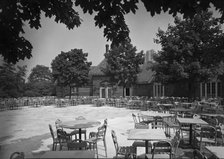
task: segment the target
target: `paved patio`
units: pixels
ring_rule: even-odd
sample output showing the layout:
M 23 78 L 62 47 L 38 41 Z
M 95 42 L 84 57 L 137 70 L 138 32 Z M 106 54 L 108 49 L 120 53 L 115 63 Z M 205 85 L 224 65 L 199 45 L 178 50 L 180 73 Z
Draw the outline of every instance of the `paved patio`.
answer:
M 124 108 L 117 108 L 106 106 L 99 107 L 95 107 L 92 105 L 80 105 L 78 106 L 73 106 L 58 108 L 55 106 L 44 106 L 36 108 L 28 107 L 24 107 L 18 110 L 9 110 L 0 112 L 0 118 L 1 122 L 0 129 L 0 141 L 1 145 L 0 152 L 0 158 L 8 158 L 11 153 L 15 151 L 21 151 L 25 152 L 25 156 L 30 157 L 35 155 L 39 155 L 43 151 L 47 151 L 51 150 L 52 143 L 52 139 L 49 131 L 48 124 L 52 124 L 55 131 L 55 127 L 54 125 L 56 118 L 65 121 L 73 120 L 78 116 L 83 116 L 88 119 L 92 119 L 100 121 L 102 124 L 104 119 L 108 118 L 108 127 L 106 136 L 106 140 L 108 152 L 108 158 L 113 158 L 115 155 L 115 150 L 111 135 L 111 130 L 115 130 L 118 138 L 119 145 L 131 145 L 134 141 L 127 140 L 128 132 L 130 129 L 134 128 L 134 124 L 131 113 L 139 113 L 139 110 L 132 110 Z M 105 158 L 104 151 L 100 148 L 99 153 L 101 158 Z M 87 134 L 91 131 L 96 131 L 98 127 L 95 127 L 87 129 Z M 138 155 L 144 153 L 145 149 L 143 148 L 138 148 Z

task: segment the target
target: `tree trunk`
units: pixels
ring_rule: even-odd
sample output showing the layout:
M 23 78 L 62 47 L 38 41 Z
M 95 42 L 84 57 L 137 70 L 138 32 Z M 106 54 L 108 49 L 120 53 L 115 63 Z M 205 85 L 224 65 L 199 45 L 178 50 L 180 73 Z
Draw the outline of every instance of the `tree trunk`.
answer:
M 71 89 L 72 89 L 70 85 L 69 87 L 69 99 L 71 99 Z
M 125 87 L 123 85 L 123 97 L 125 97 L 125 92 L 124 94 L 125 90 Z
M 64 96 L 64 86 L 61 86 L 61 98 L 65 97 Z

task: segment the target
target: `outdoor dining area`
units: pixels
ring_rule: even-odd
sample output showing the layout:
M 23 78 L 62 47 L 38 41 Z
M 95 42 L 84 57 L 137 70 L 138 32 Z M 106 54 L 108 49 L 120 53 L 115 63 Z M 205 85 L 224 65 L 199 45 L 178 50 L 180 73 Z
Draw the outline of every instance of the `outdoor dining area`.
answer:
M 127 142 L 132 144 L 122 144 L 121 139 L 117 134 L 117 130 L 110 126 L 110 122 L 106 117 L 103 122 L 96 120 L 89 120 L 87 116 L 78 116 L 73 120 L 63 121 L 60 119 L 55 119 L 54 125 L 49 124 L 49 132 L 52 138 L 52 146 L 51 151 L 47 151 L 37 155 L 33 155 L 32 158 L 107 158 L 108 156 L 108 151 L 110 146 L 106 139 L 106 133 L 112 139 L 115 151 L 112 158 L 145 158 L 149 159 L 160 158 L 176 159 L 199 158 L 205 158 L 209 159 L 216 158 L 224 158 L 224 117 L 222 107 L 214 107 L 220 112 L 207 112 L 208 106 L 211 110 L 214 105 L 207 104 L 204 108 L 200 102 L 195 102 L 171 100 L 160 100 L 162 101 L 143 99 L 125 99 L 121 98 L 116 100 L 108 99 L 102 100 L 107 107 L 114 107 L 118 112 L 120 108 L 130 110 L 132 112 L 129 117 L 133 119 L 131 123 L 132 127 L 128 127 L 127 132 L 127 138 L 122 140 L 127 140 Z M 16 152 L 11 155 L 10 159 L 12 159 L 21 155 L 26 158 L 23 153 Z M 88 131 L 88 129 L 97 127 L 95 131 Z M 103 156 L 98 154 L 103 151 Z M 94 106 L 99 107 L 99 105 Z

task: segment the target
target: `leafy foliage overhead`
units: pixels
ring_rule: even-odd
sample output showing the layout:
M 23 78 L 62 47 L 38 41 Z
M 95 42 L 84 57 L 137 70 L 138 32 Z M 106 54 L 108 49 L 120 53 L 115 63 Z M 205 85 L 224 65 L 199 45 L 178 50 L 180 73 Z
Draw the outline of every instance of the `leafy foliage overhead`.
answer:
M 158 30 L 156 42 L 161 44 L 162 50 L 156 55 L 154 55 L 154 59 L 156 63 L 154 64 L 153 69 L 156 73 L 156 79 L 162 82 L 166 82 L 187 81 L 192 83 L 194 82 L 205 81 L 213 78 L 219 75 L 224 73 L 223 60 L 224 62 L 224 35 L 220 26 L 218 19 L 213 17 L 211 12 L 198 12 L 192 19 L 186 18 L 188 19 L 182 20 L 176 16 L 175 21 L 175 25 L 173 26 L 169 25 L 168 29 L 166 31 Z
M 41 12 L 44 13 L 45 17 L 50 17 L 50 18 L 54 16 L 56 22 L 64 23 L 68 29 L 73 29 L 75 25 L 78 27 L 81 23 L 78 13 L 72 8 L 73 4 L 72 0 L 49 0 L 45 1 L 41 0 L 1 0 L 0 5 L 0 54 L 9 62 L 16 63 L 21 59 L 28 58 L 28 59 L 32 56 L 31 52 L 32 50 L 32 46 L 30 42 L 23 36 L 24 32 L 23 27 L 24 23 L 27 22 L 30 28 L 38 29 L 41 27 L 40 20 L 41 16 Z
M 141 65 L 144 61 L 143 55 L 143 51 L 139 52 L 141 53 L 136 53 L 136 47 L 132 47 L 134 46 L 129 43 L 124 44 L 126 45 L 121 45 L 117 47 L 113 47 L 109 52 L 105 53 L 105 57 L 107 61 L 107 66 L 105 70 L 101 70 L 103 71 L 108 75 L 110 76 L 112 82 L 114 82 L 124 87 L 128 87 L 135 83 L 137 78 L 137 74 L 139 73 L 140 69 L 140 63 Z
M 54 79 L 57 83 L 58 85 L 67 86 L 75 85 L 77 86 L 81 86 L 87 83 L 89 78 L 88 77 L 89 69 L 90 71 L 91 62 L 87 62 L 87 58 L 88 54 L 83 52 L 81 49 L 72 49 L 71 51 L 67 52 L 62 52 L 53 60 L 51 64 L 52 68 L 52 74 Z
M 125 22 L 124 14 L 125 15 L 131 12 L 135 14 L 138 8 L 138 3 L 142 2 L 144 5 L 147 11 L 151 13 L 151 16 L 167 11 L 174 16 L 178 13 L 183 14 L 184 18 L 192 17 L 196 14 L 198 10 L 205 10 L 211 7 L 211 3 L 221 14 L 221 20 L 224 20 L 223 8 L 224 4 L 224 0 L 139 0 L 73 0 L 31 0 L 0 0 L 0 54 L 9 62 L 15 63 L 20 59 L 31 58 L 32 45 L 28 40 L 23 37 L 24 32 L 23 28 L 24 22 L 28 22 L 29 27 L 37 29 L 41 28 L 40 22 L 41 12 L 47 17 L 54 17 L 56 22 L 64 23 L 69 29 L 80 26 L 81 20 L 78 13 L 75 9 L 75 5 L 81 7 L 84 13 L 96 14 L 94 18 L 96 27 L 104 27 L 104 35 L 108 40 L 112 41 L 112 45 L 117 45 L 130 40 L 129 35 L 129 29 Z
M 26 67 L 27 66 L 19 66 L 15 67 L 13 64 L 9 64 L 4 62 L 3 65 L 0 66 L 0 97 L 18 97 L 23 95 L 23 89 L 25 85 Z

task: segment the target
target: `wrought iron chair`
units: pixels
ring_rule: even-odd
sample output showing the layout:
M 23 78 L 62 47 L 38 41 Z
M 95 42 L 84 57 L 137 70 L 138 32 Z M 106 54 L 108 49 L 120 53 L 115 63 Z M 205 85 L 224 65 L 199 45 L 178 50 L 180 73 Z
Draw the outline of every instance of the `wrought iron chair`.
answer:
M 57 132 L 57 136 L 59 141 L 60 149 L 61 151 L 62 149 L 62 147 L 67 147 L 67 145 L 71 140 L 70 134 L 69 136 L 65 131 L 61 130 L 63 129 L 58 129 Z
M 25 159 L 25 156 L 24 152 L 14 152 L 10 155 L 10 159 Z
M 55 151 L 57 148 L 58 143 L 59 145 L 59 141 L 57 137 L 56 138 L 53 130 L 51 124 L 49 124 L 49 127 L 51 135 L 53 140 L 52 151 Z
M 143 128 L 143 129 L 147 128 L 148 129 L 149 128 L 148 124 L 147 124 L 143 122 L 139 122 L 135 114 L 132 113 L 132 115 L 134 122 L 134 128 L 139 128 L 137 129 Z
M 89 142 L 89 148 L 91 149 L 93 149 L 91 148 L 96 149 L 97 159 L 98 157 L 98 147 L 97 143 L 101 141 L 102 141 L 104 146 L 105 151 L 105 155 L 107 158 L 107 149 L 105 135 L 106 137 L 107 123 L 107 118 L 106 120 L 105 118 L 104 123 L 102 126 L 98 127 L 98 129 L 97 133 L 92 132 L 90 135 L 90 138 L 86 140 L 85 140 L 88 144 Z
M 201 130 L 198 137 L 196 137 L 196 139 L 199 143 L 199 147 L 201 151 L 202 150 L 203 142 L 206 145 L 216 145 L 217 141 L 216 139 L 217 135 L 216 128 L 212 126 L 208 125 L 203 125 L 202 127 L 201 125 Z
M 153 145 L 152 154 L 146 154 L 146 158 L 151 159 L 155 159 L 155 158 L 159 159 L 164 158 L 168 159 L 172 159 L 172 144 L 168 141 L 157 141 L 159 142 L 154 142 Z
M 111 130 L 111 133 L 113 141 L 115 148 L 116 154 L 116 158 L 120 155 L 124 156 L 126 158 L 136 158 L 136 149 L 132 146 L 119 146 L 118 143 L 116 134 L 114 130 Z
M 202 154 L 199 150 L 195 149 L 193 152 L 193 156 L 194 158 L 192 159 L 207 159 L 207 157 Z

